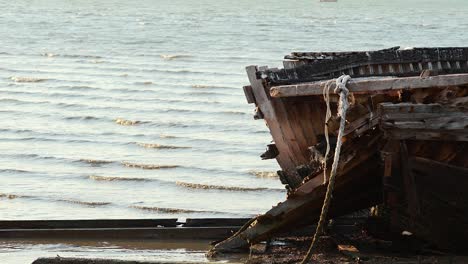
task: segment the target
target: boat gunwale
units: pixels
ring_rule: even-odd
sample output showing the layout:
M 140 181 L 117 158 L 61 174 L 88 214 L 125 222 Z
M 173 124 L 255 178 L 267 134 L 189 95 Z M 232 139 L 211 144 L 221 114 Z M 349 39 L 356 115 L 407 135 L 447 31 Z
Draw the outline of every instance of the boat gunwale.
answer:
M 462 74 L 452 74 L 423 77 L 394 77 L 390 76 L 386 77 L 365 77 L 352 79 L 347 83 L 347 87 L 352 94 L 365 94 L 386 93 L 398 90 L 425 89 L 453 86 L 459 86 L 468 85 L 468 73 Z M 335 82 L 331 82 L 328 80 L 289 85 L 284 85 L 272 86 L 270 89 L 270 94 L 272 98 L 294 97 L 323 95 L 323 90 L 328 83 L 330 83 L 330 89 L 334 89 L 336 86 Z

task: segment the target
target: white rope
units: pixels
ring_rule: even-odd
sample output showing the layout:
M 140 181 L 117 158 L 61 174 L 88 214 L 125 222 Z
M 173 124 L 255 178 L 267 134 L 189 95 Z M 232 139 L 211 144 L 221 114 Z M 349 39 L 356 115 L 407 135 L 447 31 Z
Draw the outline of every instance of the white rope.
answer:
M 323 92 L 324 101 L 326 102 L 326 111 L 324 129 L 324 133 L 326 141 L 326 150 L 323 162 L 323 165 L 322 163 L 324 169 L 323 174 L 323 184 L 326 184 L 327 180 L 326 171 L 327 165 L 327 161 L 330 149 L 329 137 L 328 128 L 328 123 L 332 116 L 330 106 L 330 94 L 329 94 L 331 86 L 333 82 L 333 80 L 329 80 L 325 85 Z
M 333 162 L 328 185 L 318 224 L 310 247 L 306 255 L 301 263 L 304 264 L 308 262 L 311 258 L 313 249 L 317 242 L 318 238 L 322 233 L 323 228 L 326 221 L 331 200 L 336 176 L 341 151 L 342 141 L 346 120 L 346 114 L 349 107 L 348 97 L 349 91 L 346 87 L 346 83 L 352 78 L 348 75 L 341 75 L 336 81 L 336 86 L 334 90 L 335 93 L 339 94 L 340 98 L 339 98 L 337 115 L 341 117 L 340 126 L 338 133 Z M 327 113 L 329 108 L 329 87 L 326 86 L 327 92 L 324 88 L 324 96 L 327 106 Z M 328 133 L 327 124 L 325 123 L 326 138 L 328 138 Z M 324 176 L 326 173 L 326 167 L 324 167 Z

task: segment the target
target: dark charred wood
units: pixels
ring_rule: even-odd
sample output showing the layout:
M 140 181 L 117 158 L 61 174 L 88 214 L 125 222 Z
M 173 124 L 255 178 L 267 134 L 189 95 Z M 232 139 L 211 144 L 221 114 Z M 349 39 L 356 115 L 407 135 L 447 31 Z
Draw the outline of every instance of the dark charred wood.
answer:
M 287 190 L 291 190 L 297 188 L 301 183 L 302 179 L 299 175 L 293 174 L 288 175 L 283 171 L 279 170 L 281 171 L 277 171 L 277 173 L 280 179 L 281 183 L 287 185 L 285 186 Z
M 348 57 L 354 55 L 360 54 L 364 54 L 364 55 L 368 52 L 366 51 L 346 51 L 344 52 L 292 52 L 291 55 L 287 55 L 283 58 L 285 59 L 298 60 L 314 60 L 333 59 L 343 57 Z M 387 48 L 389 49 L 378 50 L 378 52 L 389 52 L 398 50 L 401 46 L 395 46 L 397 47 Z
M 311 173 L 315 171 L 316 170 L 311 169 L 310 166 L 306 165 L 301 165 L 296 168 L 298 175 L 303 179 L 309 176 Z
M 400 147 L 401 169 L 404 184 L 405 194 L 408 205 L 408 211 L 410 216 L 413 223 L 420 214 L 420 207 L 419 203 L 418 192 L 414 176 L 411 170 L 411 164 L 409 161 L 407 146 L 405 141 L 400 141 Z
M 255 108 L 254 118 L 255 120 L 264 119 L 264 116 L 260 108 L 258 107 Z
M 413 76 L 419 76 L 423 70 L 436 70 L 441 74 L 448 74 L 459 73 L 468 71 L 468 48 L 415 48 L 407 50 L 400 50 L 390 49 L 377 51 L 349 53 L 345 55 L 331 56 L 316 56 L 311 59 L 307 57 L 287 57 L 290 59 L 307 61 L 306 65 L 303 63 L 294 68 L 282 69 L 264 69 L 258 73 L 257 78 L 261 78 L 266 80 L 271 84 L 291 84 L 301 82 L 317 81 L 326 79 L 335 78 L 343 74 L 348 74 L 354 77 L 381 76 L 398 76 L 402 77 Z
M 280 170 L 278 171 L 277 172 L 277 173 L 279 177 L 281 183 L 284 184 L 289 184 L 288 179 L 288 178 L 284 172 Z
M 276 158 L 279 154 L 279 152 L 275 144 L 268 144 L 267 147 L 266 151 L 260 156 L 262 159 L 263 160 Z
M 249 105 L 250 104 L 256 103 L 255 97 L 253 93 L 252 86 L 248 85 L 250 86 L 244 86 L 243 89 L 246 99 Z

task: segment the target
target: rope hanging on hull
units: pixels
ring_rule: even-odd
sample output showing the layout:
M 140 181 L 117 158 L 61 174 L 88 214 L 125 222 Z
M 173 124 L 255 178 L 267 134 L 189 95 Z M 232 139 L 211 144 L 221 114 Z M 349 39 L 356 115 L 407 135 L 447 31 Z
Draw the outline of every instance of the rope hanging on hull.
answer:
M 335 93 L 339 94 L 340 98 L 339 99 L 337 115 L 341 117 L 340 124 L 334 156 L 334 158 L 329 179 L 326 193 L 320 217 L 317 226 L 316 231 L 313 237 L 311 245 L 306 255 L 301 263 L 304 264 L 311 260 L 312 252 L 316 245 L 318 238 L 322 233 L 328 213 L 329 208 L 331 201 L 340 155 L 343 135 L 345 127 L 346 118 L 346 114 L 349 107 L 348 97 L 349 91 L 346 87 L 346 83 L 352 78 L 348 75 L 343 75 L 336 79 L 336 86 L 334 90 Z M 326 161 L 330 147 L 329 143 L 327 123 L 331 116 L 329 95 L 331 81 L 325 87 L 323 92 L 325 101 L 327 105 L 327 109 L 325 121 L 325 137 L 327 141 L 327 148 L 324 165 L 324 183 L 325 185 L 327 180 L 326 175 Z

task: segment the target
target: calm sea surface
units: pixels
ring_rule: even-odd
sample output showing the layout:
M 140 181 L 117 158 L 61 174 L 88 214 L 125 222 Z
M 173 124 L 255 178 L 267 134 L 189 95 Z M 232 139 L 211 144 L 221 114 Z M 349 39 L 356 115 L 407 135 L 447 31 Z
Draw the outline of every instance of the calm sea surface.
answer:
M 151 0 L 79 0 L 73 1 L 51 0 L 17 1 L 0 1 L 0 219 L 57 219 L 203 217 L 248 217 L 265 211 L 285 198 L 285 193 L 274 173 L 278 168 L 274 160 L 261 161 L 259 155 L 271 138 L 263 121 L 253 121 L 253 106 L 246 103 L 241 87 L 248 83 L 243 67 L 251 64 L 280 66 L 282 56 L 292 51 L 346 50 L 380 49 L 395 46 L 468 46 L 468 0 L 422 1 L 340 0 L 336 3 L 321 3 L 317 0 L 303 1 Z M 34 245 L 16 245 L 27 258 L 56 251 Z M 18 251 L 8 250 L 0 249 L 0 256 L 14 264 Z M 68 252 L 65 244 L 60 251 Z

